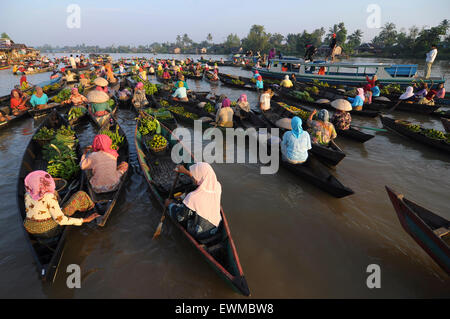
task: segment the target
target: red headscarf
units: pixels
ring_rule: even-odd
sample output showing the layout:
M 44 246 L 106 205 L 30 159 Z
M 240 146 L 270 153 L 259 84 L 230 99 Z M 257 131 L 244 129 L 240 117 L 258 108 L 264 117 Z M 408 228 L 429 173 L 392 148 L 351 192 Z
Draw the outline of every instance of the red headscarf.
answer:
M 119 154 L 116 150 L 111 149 L 112 143 L 112 141 L 110 137 L 106 135 L 102 134 L 95 136 L 92 146 L 94 152 L 102 151 L 112 155 L 116 158 L 118 158 Z
M 20 79 L 20 83 L 21 87 L 23 82 L 27 82 L 27 78 L 26 75 L 22 75 L 22 77 Z

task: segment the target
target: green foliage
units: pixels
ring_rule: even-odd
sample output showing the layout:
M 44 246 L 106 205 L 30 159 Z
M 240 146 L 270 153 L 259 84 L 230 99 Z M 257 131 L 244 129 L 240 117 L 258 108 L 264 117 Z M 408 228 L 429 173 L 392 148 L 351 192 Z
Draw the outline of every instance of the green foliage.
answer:
M 122 146 L 123 143 L 125 139 L 125 137 L 120 134 L 119 130 L 119 126 L 116 125 L 116 128 L 114 132 L 108 129 L 102 130 L 98 133 L 101 134 L 103 134 L 108 136 L 111 138 L 112 142 L 112 149 L 118 150 L 120 146 Z
M 54 99 L 54 102 L 59 103 L 60 103 L 69 99 L 71 95 L 71 90 L 69 89 L 62 89 Z
M 78 118 L 85 114 L 87 112 L 85 107 L 73 107 L 69 110 L 68 115 L 68 119 L 71 120 Z
M 204 110 L 209 113 L 215 113 L 215 105 L 214 107 L 211 103 L 207 102 L 204 107 Z
M 149 117 L 140 118 L 140 123 L 138 129 L 139 131 L 143 136 L 146 135 L 155 133 L 156 130 L 158 125 L 156 119 L 153 117 L 149 116 Z
M 35 140 L 46 140 L 50 139 L 54 136 L 55 132 L 53 129 L 48 129 L 48 128 L 44 126 L 39 131 L 33 138 Z
M 182 116 L 186 118 L 189 118 L 195 120 L 199 119 L 198 115 L 196 114 L 185 111 L 184 107 L 180 106 L 179 107 L 175 106 L 171 106 L 171 107 L 167 108 L 172 112 Z

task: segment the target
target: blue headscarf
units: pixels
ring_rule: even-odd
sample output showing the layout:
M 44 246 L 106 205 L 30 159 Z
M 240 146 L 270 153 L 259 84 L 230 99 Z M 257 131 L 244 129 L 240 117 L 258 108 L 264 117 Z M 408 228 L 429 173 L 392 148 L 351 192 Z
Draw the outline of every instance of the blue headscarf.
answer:
M 302 124 L 302 119 L 296 116 L 294 117 L 293 117 L 291 121 L 292 133 L 296 138 L 299 138 L 303 131 Z
M 319 111 L 318 115 L 318 119 L 326 123 L 327 122 L 329 121 L 329 114 L 327 110 L 323 109 Z

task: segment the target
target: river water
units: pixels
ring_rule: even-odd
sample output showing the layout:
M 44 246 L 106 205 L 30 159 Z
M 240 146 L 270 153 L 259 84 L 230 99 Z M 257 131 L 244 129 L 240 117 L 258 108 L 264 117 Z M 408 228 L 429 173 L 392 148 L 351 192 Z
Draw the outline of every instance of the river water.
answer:
M 213 164 L 223 188 L 222 202 L 253 298 L 407 298 L 450 297 L 450 279 L 401 227 L 384 188 L 386 184 L 423 206 L 449 219 L 450 162 L 448 156 L 391 133 L 376 132 L 376 137 L 364 145 L 340 138 L 336 142 L 348 154 L 334 172 L 341 182 L 354 190 L 355 194 L 343 199 L 336 199 L 283 170 L 274 175 L 260 175 L 260 164 Z M 54 285 L 42 284 L 38 279 L 33 260 L 24 238 L 16 201 L 17 176 L 24 150 L 38 124 L 29 119 L 0 131 L 0 166 L 2 173 L 0 191 L 2 199 L 0 205 L 0 297 L 50 298 L 239 298 L 206 263 L 170 222 L 165 222 L 162 236 L 155 242 L 151 238 L 161 215 L 140 171 L 133 142 L 135 113 L 121 108 L 118 112 L 119 123 L 127 134 L 131 153 L 131 175 L 106 227 L 101 229 L 91 225 L 72 229 Z M 234 101 L 242 92 L 219 85 L 213 88 L 208 82 L 187 80 L 191 89 L 227 94 Z M 67 289 L 65 268 L 70 264 L 79 264 L 82 271 L 81 289 Z M 431 128 L 443 129 L 438 119 L 395 111 L 394 117 L 414 121 Z M 381 267 L 381 289 L 367 289 L 367 265 L 376 264 Z M 11 74 L 11 70 L 0 71 L 0 96 L 6 94 L 19 79 Z M 382 128 L 380 120 L 355 117 L 354 124 Z M 91 141 L 86 137 L 92 130 L 91 124 L 87 123 L 77 128 L 81 135 L 82 147 Z M 432 75 L 450 74 L 449 63 L 436 62 Z M 48 80 L 48 73 L 28 76 L 31 83 Z M 247 71 L 223 67 L 220 72 L 249 75 Z M 247 91 L 250 103 L 256 105 L 257 95 Z M 400 63 L 418 63 L 414 61 L 394 61 Z M 375 61 L 366 59 L 354 59 L 360 61 Z

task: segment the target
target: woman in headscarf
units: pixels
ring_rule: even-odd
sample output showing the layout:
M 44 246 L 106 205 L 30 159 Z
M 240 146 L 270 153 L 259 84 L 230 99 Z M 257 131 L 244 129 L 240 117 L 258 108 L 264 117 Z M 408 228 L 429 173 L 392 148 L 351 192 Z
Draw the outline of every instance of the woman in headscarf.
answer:
M 101 134 L 95 136 L 92 146 L 85 149 L 80 164 L 82 170 L 86 170 L 91 169 L 92 175 L 89 182 L 96 194 L 97 193 L 105 193 L 113 191 L 116 189 L 120 182 L 121 178 L 128 169 L 128 163 L 123 162 L 117 167 L 117 160 L 119 156 L 118 152 L 110 147 L 113 145 L 110 137 L 106 135 Z M 87 152 L 91 150 L 93 151 L 88 155 Z
M 446 91 L 444 85 L 444 83 L 440 83 L 438 86 L 438 90 L 436 94 L 435 99 L 444 99 L 445 97 Z
M 41 87 L 36 87 L 35 92 L 32 96 L 30 100 L 30 104 L 34 107 L 43 108 L 47 105 L 48 101 L 48 97 L 43 91 Z
M 414 95 L 416 99 L 420 99 L 419 100 L 426 96 L 428 93 L 428 85 L 427 83 L 423 83 L 422 89 L 420 90 Z
M 57 195 L 55 191 L 55 183 L 52 177 L 46 171 L 38 170 L 30 173 L 26 176 L 24 181 L 26 193 L 25 196 L 25 203 L 26 217 L 24 221 L 24 226 L 27 232 L 37 237 L 46 238 L 50 238 L 59 235 L 62 229 L 61 226 L 70 225 L 80 226 L 84 223 L 88 223 L 100 216 L 96 213 L 92 214 L 86 218 L 74 218 L 70 217 L 77 211 L 84 212 L 94 209 L 95 205 L 88 195 L 82 191 L 75 193 L 64 206 L 62 210 L 59 204 Z
M 264 84 L 262 76 L 258 76 L 257 78 L 256 85 L 257 90 L 260 91 L 264 89 Z
M 333 124 L 329 122 L 329 114 L 327 110 L 323 109 L 319 111 L 317 116 L 318 120 L 313 120 L 313 116 L 317 113 L 317 109 L 313 111 L 308 119 L 307 123 L 309 128 L 309 132 L 312 138 L 312 142 L 322 145 L 329 145 L 330 141 L 336 138 L 337 134 Z
M 222 190 L 221 185 L 218 181 L 214 171 L 208 163 L 199 162 L 191 166 L 188 171 L 182 164 L 177 166 L 176 171 L 192 178 L 193 182 L 198 186 L 196 190 L 188 194 L 184 199 L 182 203 L 177 203 L 171 200 L 166 200 L 165 204 L 168 209 L 170 216 L 186 228 L 187 232 L 192 235 L 195 239 L 205 239 L 216 234 L 220 225 L 222 220 L 221 211 L 221 194 Z
M 145 92 L 143 83 L 142 82 L 138 82 L 140 83 L 137 83 L 132 100 L 133 105 L 137 108 L 140 108 L 145 106 L 149 104 L 148 100 L 147 100 Z
M 236 106 L 236 111 L 242 120 L 243 119 L 249 116 L 249 112 L 251 111 L 249 102 L 248 101 L 247 96 L 246 94 L 242 94 L 238 100 Z
M 406 89 L 406 90 L 401 96 L 400 94 L 399 100 L 403 101 L 404 102 L 410 101 L 414 101 L 414 88 L 412 86 L 408 86 Z
M 24 74 L 23 74 L 20 79 L 20 86 L 21 90 L 23 90 L 27 88 L 29 86 L 26 75 Z
M 179 87 L 179 83 L 182 82 L 184 87 L 187 89 L 185 90 L 189 90 L 189 88 L 186 81 L 185 82 L 185 78 L 183 74 L 179 73 L 178 76 L 178 80 L 174 87 L 174 89 L 178 88 Z
M 165 69 L 163 73 L 162 78 L 165 80 L 170 80 L 171 78 L 171 76 L 168 70 L 169 69 Z
M 348 112 L 352 110 L 352 108 L 349 102 L 343 99 L 339 99 L 332 102 L 331 104 L 336 110 L 330 122 L 334 125 L 335 129 L 342 130 L 347 130 L 350 128 L 352 119 L 350 113 Z
M 362 88 L 358 88 L 357 91 L 358 95 L 354 98 L 349 97 L 348 100 L 351 104 L 354 110 L 359 111 L 360 111 L 363 109 L 364 99 L 365 101 L 364 89 Z
M 67 100 L 62 102 L 62 104 L 67 104 L 71 103 L 74 106 L 78 106 L 84 104 L 86 104 L 88 101 L 86 97 L 79 93 L 78 88 L 72 88 L 70 98 Z
M 374 75 L 371 80 L 367 74 L 366 77 L 367 83 L 364 87 L 365 96 L 367 99 L 368 104 L 371 104 L 372 102 L 372 97 L 373 95 L 372 88 L 374 88 L 376 84 L 375 84 L 377 80 L 377 75 Z
M 28 101 L 29 97 L 24 97 L 20 91 L 16 89 L 11 90 L 11 96 L 10 105 L 13 115 L 18 115 L 19 113 L 24 111 L 28 109 L 24 104 Z
M 148 80 L 147 76 L 147 72 L 142 68 L 140 68 L 139 71 L 139 76 L 143 81 L 147 81 Z
M 418 104 L 423 104 L 427 105 L 434 106 L 435 104 L 434 98 L 437 92 L 434 90 L 430 90 L 425 97 L 421 98 L 418 102 Z
M 180 81 L 178 83 L 178 87 L 172 96 L 173 100 L 178 101 L 188 102 L 189 100 L 187 95 L 187 91 L 185 87 L 184 86 L 184 82 Z
M 231 101 L 227 98 L 225 98 L 222 102 L 222 106 L 220 110 L 216 113 L 216 121 L 217 125 L 221 127 L 225 127 L 229 128 L 233 127 L 233 117 L 234 113 L 232 108 L 231 107 Z
M 292 118 L 291 123 L 292 130 L 285 133 L 282 140 L 281 145 L 281 151 L 283 160 L 287 161 L 293 164 L 299 164 L 303 163 L 307 160 L 308 156 L 308 150 L 312 149 L 310 136 L 302 127 L 302 119 L 296 116 Z
M 285 76 L 284 80 L 280 83 L 280 86 L 285 88 L 289 88 L 293 87 L 293 84 L 289 77 L 289 75 L 285 75 Z

